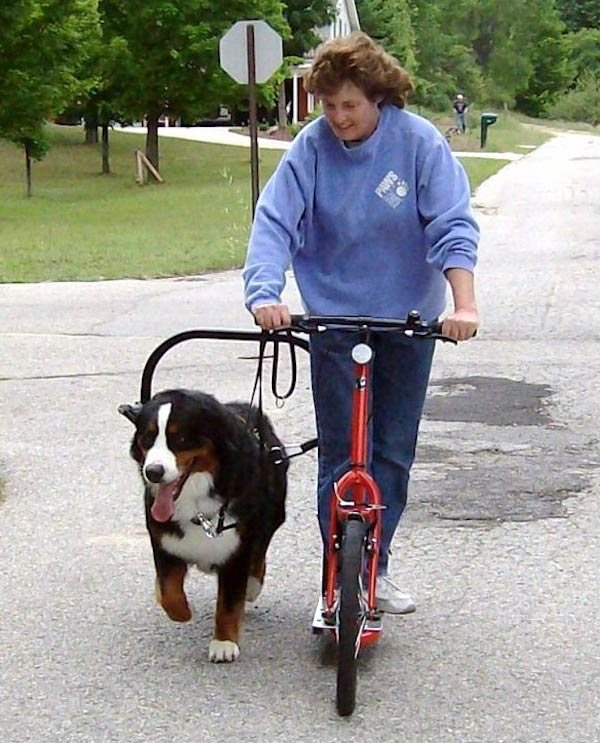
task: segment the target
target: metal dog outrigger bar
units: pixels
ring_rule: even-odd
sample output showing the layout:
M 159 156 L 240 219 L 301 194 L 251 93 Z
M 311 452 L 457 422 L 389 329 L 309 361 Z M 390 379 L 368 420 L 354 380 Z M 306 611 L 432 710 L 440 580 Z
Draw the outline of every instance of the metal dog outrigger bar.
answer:
M 298 347 L 309 352 L 309 343 L 306 339 L 293 335 L 291 331 L 285 333 L 254 330 L 200 329 L 194 329 L 179 333 L 167 339 L 157 346 L 147 359 L 142 373 L 140 393 L 140 404 L 146 403 L 152 396 L 152 383 L 155 370 L 159 362 L 167 352 L 179 344 L 195 339 L 246 341 L 258 343 L 259 347 L 257 379 L 260 385 L 260 377 L 264 355 L 264 349 L 272 343 L 274 360 L 272 378 L 272 388 L 274 396 L 278 399 L 282 400 L 290 396 L 295 386 L 295 362 L 294 349 Z M 280 344 L 286 344 L 290 349 L 292 356 L 293 379 L 288 390 L 285 395 L 279 395 L 277 391 L 277 368 Z M 316 437 L 302 444 L 287 446 L 285 454 L 278 448 L 268 452 L 273 464 L 279 464 L 284 461 L 300 455 L 319 445 Z M 259 399 L 259 409 L 262 414 L 262 406 Z M 130 406 L 120 406 L 124 408 Z
M 243 330 L 194 329 L 177 334 L 163 341 L 149 356 L 144 367 L 141 380 L 140 401 L 143 405 L 152 397 L 152 380 L 155 369 L 162 357 L 175 346 L 192 339 L 233 340 L 254 342 L 263 345 L 271 343 L 274 349 L 283 343 L 293 347 L 299 347 L 308 352 L 309 344 L 307 340 L 289 333 L 285 335 L 265 331 Z

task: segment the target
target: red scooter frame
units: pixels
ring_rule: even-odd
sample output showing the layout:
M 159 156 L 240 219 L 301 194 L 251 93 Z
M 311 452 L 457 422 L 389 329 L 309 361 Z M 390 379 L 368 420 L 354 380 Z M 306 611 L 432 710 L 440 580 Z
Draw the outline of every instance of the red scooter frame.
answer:
M 365 572 L 368 577 L 366 596 L 366 623 L 359 637 L 361 646 L 377 640 L 381 625 L 376 604 L 376 584 L 381 534 L 381 520 L 382 500 L 378 485 L 367 471 L 370 376 L 372 351 L 363 340 L 362 349 L 369 350 L 368 359 L 364 361 L 353 359 L 355 380 L 352 403 L 350 459 L 349 469 L 334 484 L 331 498 L 327 558 L 324 569 L 325 586 L 323 618 L 326 623 L 335 621 L 336 590 L 339 564 L 338 558 L 343 526 L 349 517 L 358 518 L 364 523 L 367 531 L 366 560 Z
M 318 633 L 328 630 L 334 632 L 338 643 L 337 707 L 339 715 L 346 716 L 354 712 L 356 697 L 356 661 L 360 648 L 377 640 L 382 628 L 382 618 L 377 606 L 376 591 L 381 533 L 381 513 L 384 507 L 379 487 L 367 470 L 369 451 L 369 422 L 371 366 L 373 351 L 369 344 L 371 331 L 397 331 L 411 338 L 451 340 L 441 335 L 441 324 L 422 322 L 418 312 L 413 310 L 405 320 L 351 317 L 292 316 L 291 331 L 318 333 L 331 329 L 356 331 L 358 338 L 351 351 L 354 379 L 351 414 L 350 461 L 348 468 L 338 480 L 334 481 L 330 503 L 329 531 L 324 559 L 322 593 L 313 620 L 313 632 Z M 366 590 L 362 585 L 366 577 Z

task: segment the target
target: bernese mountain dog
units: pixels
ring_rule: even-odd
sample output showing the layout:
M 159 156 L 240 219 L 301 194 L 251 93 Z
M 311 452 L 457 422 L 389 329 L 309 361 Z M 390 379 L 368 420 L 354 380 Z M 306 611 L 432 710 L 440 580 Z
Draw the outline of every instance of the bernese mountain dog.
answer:
M 209 644 L 209 659 L 213 662 L 232 662 L 239 656 L 239 637 L 245 601 L 252 602 L 259 596 L 265 578 L 266 552 L 273 534 L 284 521 L 287 480 L 287 463 L 284 449 L 268 419 L 255 408 L 243 403 L 222 404 L 210 395 L 194 390 L 175 389 L 160 392 L 143 405 L 122 405 L 118 410 L 136 425 L 129 453 L 138 464 L 145 489 L 146 525 L 150 536 L 156 571 L 155 593 L 157 601 L 172 620 L 185 623 L 192 616 L 184 590 L 184 580 L 190 565 L 196 565 L 202 572 L 217 573 L 218 585 L 214 637 Z

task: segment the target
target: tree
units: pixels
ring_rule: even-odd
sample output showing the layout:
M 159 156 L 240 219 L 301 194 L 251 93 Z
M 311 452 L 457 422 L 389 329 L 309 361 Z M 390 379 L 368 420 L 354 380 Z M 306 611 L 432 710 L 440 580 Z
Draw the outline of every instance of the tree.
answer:
M 335 18 L 335 2 L 331 0 L 284 0 L 285 8 L 284 13 L 291 32 L 289 38 L 284 41 L 284 57 L 301 57 L 319 44 L 321 39 L 314 30 L 326 25 Z
M 539 115 L 550 102 L 559 94 L 569 79 L 569 73 L 563 36 L 564 26 L 555 7 L 554 0 L 540 0 L 524 3 L 520 0 L 494 0 L 480 6 L 479 17 L 472 13 L 470 27 L 476 29 L 476 45 L 484 39 L 489 43 L 488 56 L 480 58 L 491 99 L 510 104 L 516 104 L 518 108 L 532 115 Z M 487 33 L 491 27 L 493 32 Z
M 596 74 L 600 74 L 600 28 L 582 28 L 574 33 L 567 34 L 565 39 L 574 80 L 578 80 L 585 72 Z
M 120 55 L 120 45 L 119 40 L 108 38 L 104 27 L 102 27 L 102 33 L 94 47 L 91 62 L 96 73 L 96 81 L 79 108 L 80 115 L 84 117 L 85 129 L 85 142 L 91 144 L 98 144 L 98 127 L 100 126 L 102 134 L 102 174 L 110 175 L 109 148 L 109 131 L 112 121 L 122 122 L 126 120 L 119 106 L 119 102 L 122 91 L 118 87 L 119 79 L 112 76 L 110 72 L 118 66 Z
M 583 28 L 600 29 L 600 0 L 557 0 L 556 5 L 562 19 L 570 31 L 577 31 Z
M 42 159 L 48 148 L 42 129 L 43 123 L 49 118 L 59 113 L 91 83 L 83 73 L 87 61 L 90 42 L 97 34 L 96 0 L 4 0 L 0 6 L 0 88 L 0 136 L 24 147 L 27 173 L 27 193 L 31 196 L 31 159 Z
M 416 56 L 416 42 L 415 33 L 412 25 L 411 12 L 408 0 L 357 0 L 357 7 L 362 29 L 380 44 L 389 53 L 395 57 L 409 73 L 416 72 L 417 65 Z
M 464 93 L 469 100 L 481 99 L 483 90 L 482 75 L 469 36 L 466 32 L 462 18 L 466 12 L 465 0 L 456 0 L 452 3 L 446 1 L 430 0 L 407 0 L 410 11 L 411 23 L 414 35 L 416 74 L 412 74 L 416 87 L 416 101 L 435 110 L 445 110 L 458 91 Z
M 529 106 L 530 112 L 538 111 L 560 91 L 568 77 L 562 34 L 564 29 L 552 0 L 485 0 L 410 0 L 417 43 L 417 57 L 419 72 L 437 93 L 454 77 L 461 90 L 473 98 L 473 92 L 463 88 L 480 80 L 481 97 L 490 101 L 512 105 L 517 101 L 521 107 Z
M 569 67 L 571 80 L 567 88 L 548 108 L 548 116 L 575 121 L 584 121 L 596 126 L 600 121 L 600 28 L 589 28 L 583 27 L 576 31 L 566 34 L 564 38 L 568 53 Z
M 532 116 L 541 116 L 561 93 L 571 77 L 566 53 L 565 39 L 560 34 L 555 36 L 550 33 L 546 37 L 542 36 L 531 49 L 529 55 L 532 71 L 527 81 L 526 87 L 519 91 L 515 97 L 516 108 Z
M 217 104 L 239 101 L 243 91 L 219 68 L 218 47 L 219 39 L 235 21 L 261 17 L 282 34 L 290 33 L 283 16 L 283 4 L 278 0 L 237 0 L 220 4 L 212 0 L 156 0 L 144 3 L 124 3 L 120 0 L 99 0 L 102 23 L 108 37 L 119 51 L 118 60 L 111 69 L 111 79 L 119 90 L 119 108 L 132 119 L 146 119 L 148 128 L 145 154 L 157 169 L 159 165 L 158 128 L 160 116 L 196 118 L 209 113 Z

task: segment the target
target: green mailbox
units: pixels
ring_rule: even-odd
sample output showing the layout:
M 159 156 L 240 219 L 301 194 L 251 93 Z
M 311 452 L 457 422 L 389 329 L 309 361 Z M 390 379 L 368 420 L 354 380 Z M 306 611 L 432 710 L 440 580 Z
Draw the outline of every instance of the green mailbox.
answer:
M 487 131 L 488 127 L 495 123 L 498 118 L 497 114 L 490 112 L 485 112 L 481 114 L 481 148 L 484 148 L 487 138 Z

